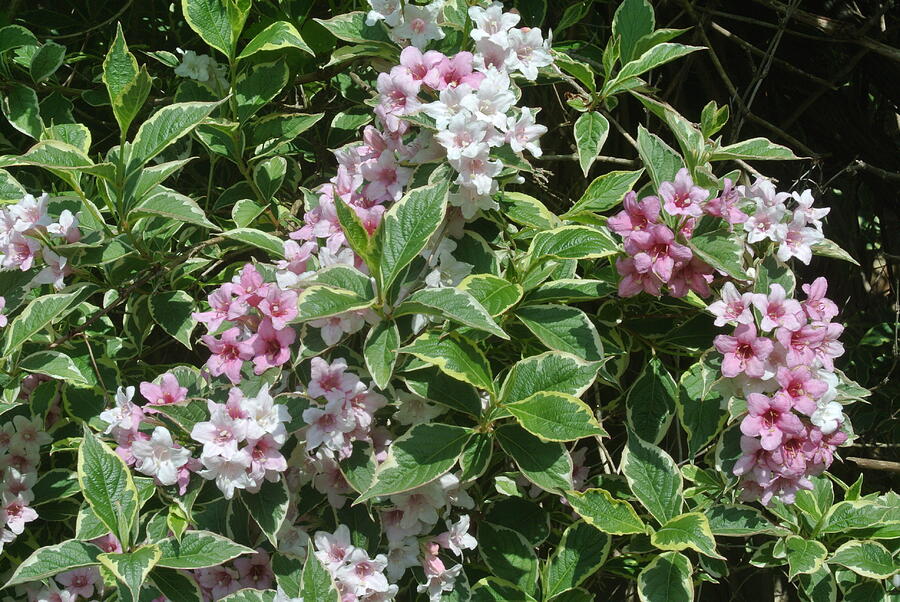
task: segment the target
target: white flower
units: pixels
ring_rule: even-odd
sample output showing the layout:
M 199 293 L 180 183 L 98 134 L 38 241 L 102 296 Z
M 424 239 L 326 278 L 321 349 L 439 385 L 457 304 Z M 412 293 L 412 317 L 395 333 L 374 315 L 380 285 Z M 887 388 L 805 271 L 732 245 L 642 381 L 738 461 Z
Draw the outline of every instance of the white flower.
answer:
M 414 537 L 409 537 L 389 542 L 387 558 L 388 562 L 386 571 L 389 578 L 393 581 L 400 579 L 407 569 L 418 564 L 418 557 L 419 551 L 418 540 Z
M 394 420 L 403 425 L 411 425 L 427 423 L 445 412 L 445 409 L 419 396 L 403 392 L 398 392 L 396 397 L 399 402 L 399 407 L 393 416 Z
M 468 8 L 468 14 L 476 26 L 470 33 L 472 39 L 478 42 L 482 40 L 488 40 L 504 48 L 508 45 L 507 32 L 519 22 L 520 17 L 517 13 L 503 12 L 503 5 L 499 2 L 495 2 L 487 9 L 475 6 Z
M 220 455 L 212 456 L 201 456 L 201 461 L 206 469 L 199 471 L 200 476 L 208 480 L 214 480 L 217 486 L 227 499 L 233 499 L 235 489 L 246 489 L 254 484 L 247 473 L 251 463 L 251 457 L 244 449 L 225 456 Z
M 436 134 L 435 138 L 446 151 L 448 160 L 458 160 L 463 152 L 469 149 L 476 154 L 487 148 L 486 140 L 489 134 L 489 128 L 493 129 L 491 125 L 482 121 L 474 120 L 468 112 L 459 112 L 451 118 L 446 128 Z
M 437 24 L 438 18 L 443 8 L 443 2 L 439 0 L 424 6 L 420 6 L 407 2 L 403 8 L 403 23 L 392 30 L 392 34 L 397 38 L 407 40 L 420 49 L 424 49 L 429 41 L 443 39 L 445 35 L 441 27 Z
M 536 123 L 531 108 L 524 107 L 519 118 L 511 117 L 507 117 L 507 131 L 506 138 L 514 152 L 520 153 L 524 150 L 528 150 L 534 157 L 539 157 L 543 154 L 540 147 L 537 143 L 538 138 L 547 132 L 547 127 Z
M 41 271 L 33 278 L 32 282 L 36 284 L 52 284 L 56 290 L 62 290 L 64 287 L 64 277 L 71 272 L 67 265 L 67 258 L 59 255 L 54 252 L 49 248 L 43 248 L 42 254 L 45 264 Z
M 365 324 L 365 318 L 357 312 L 353 311 L 325 318 L 310 321 L 309 326 L 321 329 L 320 333 L 323 341 L 330 346 L 337 344 L 345 334 L 352 334 L 362 329 Z
M 472 95 L 474 90 L 467 84 L 463 83 L 458 86 L 450 86 L 441 91 L 439 95 L 439 100 L 422 105 L 420 109 L 435 120 L 437 129 L 442 130 L 447 128 L 452 118 L 456 115 L 465 110 L 463 106 L 463 100 Z
M 417 592 L 428 592 L 430 602 L 440 602 L 442 596 L 442 592 L 448 592 L 453 590 L 455 586 L 455 581 L 462 569 L 462 565 L 458 564 L 449 569 L 445 569 L 439 572 L 427 573 L 428 583 L 417 585 Z
M 818 407 L 813 413 L 810 418 L 811 422 L 821 430 L 823 434 L 827 435 L 835 432 L 843 421 L 842 405 L 838 402 L 832 401 L 823 404 L 819 399 Z
M 244 399 L 242 406 L 248 415 L 247 434 L 247 439 L 262 439 L 267 433 L 279 444 L 283 444 L 288 436 L 284 423 L 290 422 L 291 418 L 286 405 L 276 404 L 269 393 L 269 383 L 263 385 L 255 397 Z
M 448 519 L 447 523 L 448 531 L 438 536 L 436 540 L 441 546 L 452 551 L 456 556 L 461 556 L 464 549 L 474 549 L 477 545 L 477 540 L 468 533 L 470 522 L 469 515 L 462 515 L 457 523 L 451 523 Z
M 811 224 L 818 230 L 822 229 L 821 219 L 830 212 L 830 208 L 813 208 L 812 206 L 815 200 L 812 195 L 810 190 L 806 189 L 800 194 L 793 192 L 792 196 L 799 206 L 794 213 L 794 219 L 796 220 L 798 215 L 802 215 L 806 224 Z
M 142 409 L 131 402 L 135 391 L 135 387 L 131 386 L 124 388 L 120 386 L 117 390 L 115 397 L 115 407 L 101 412 L 99 418 L 108 424 L 108 426 L 104 433 L 109 434 L 116 428 L 127 430 L 132 430 L 138 426 L 142 417 Z
M 792 257 L 795 257 L 806 265 L 810 263 L 812 256 L 812 246 L 825 238 L 819 229 L 807 227 L 805 214 L 795 213 L 794 219 L 787 226 L 776 254 L 780 261 L 785 262 Z
M 387 560 L 385 556 L 380 554 L 371 559 L 365 550 L 356 548 L 346 556 L 344 565 L 337 569 L 335 577 L 344 587 L 344 591 L 349 591 L 360 597 L 365 596 L 371 592 L 386 592 L 389 588 L 389 584 L 383 572 L 387 565 Z
M 313 539 L 316 551 L 315 554 L 320 561 L 332 574 L 345 564 L 346 560 L 355 549 L 351 542 L 351 538 L 349 528 L 343 524 L 338 526 L 333 534 L 323 531 L 315 532 Z
M 489 194 L 479 194 L 475 188 L 467 186 L 461 186 L 458 192 L 452 193 L 449 197 L 449 202 L 452 206 L 459 207 L 462 215 L 467 220 L 472 219 L 479 210 L 494 210 L 499 209 L 499 204 L 489 195 L 496 192 L 497 186 L 496 182 L 491 180 Z M 461 183 L 462 177 L 462 173 L 456 183 Z
M 372 9 L 368 12 L 366 20 L 367 25 L 372 26 L 380 20 L 384 20 L 385 24 L 391 27 L 396 27 L 400 24 L 402 16 L 400 8 L 400 0 L 368 0 Z
M 781 222 L 787 211 L 783 204 L 767 205 L 763 199 L 757 199 L 756 211 L 752 212 L 747 220 L 743 225 L 744 230 L 748 233 L 747 238 L 748 243 L 756 243 L 767 238 L 775 242 L 780 242 L 784 237 L 787 231 L 787 226 Z
M 472 113 L 476 119 L 484 121 L 499 129 L 505 128 L 507 120 L 506 114 L 516 102 L 515 94 L 510 90 L 510 82 L 509 77 L 506 73 L 492 68 L 485 71 L 485 77 L 474 94 L 465 96 L 461 99 L 460 104 Z
M 164 427 L 158 425 L 154 430 L 149 440 L 135 440 L 131 446 L 132 453 L 137 461 L 136 469 L 142 473 L 156 478 L 163 485 L 174 485 L 178 477 L 178 470 L 190 459 L 191 454 L 188 449 L 175 445 L 170 432 Z
M 503 170 L 503 164 L 497 160 L 491 160 L 487 148 L 475 145 L 463 152 L 458 160 L 450 160 L 451 164 L 459 173 L 456 183 L 469 190 L 476 195 L 481 196 L 489 195 L 496 192 L 497 184 L 493 178 Z M 474 210 L 467 216 L 465 207 L 462 204 L 464 214 L 468 219 L 474 215 Z
M 181 77 L 192 79 L 202 82 L 207 82 L 210 78 L 211 58 L 207 55 L 197 55 L 193 50 L 187 50 L 183 55 L 181 64 L 175 68 L 174 73 Z
M 509 47 L 511 51 L 507 59 L 507 65 L 510 70 L 519 70 L 526 79 L 533 81 L 537 78 L 539 68 L 553 64 L 553 59 L 549 51 L 549 40 L 545 41 L 542 37 L 540 29 L 536 28 L 511 29 L 508 36 L 509 42 Z

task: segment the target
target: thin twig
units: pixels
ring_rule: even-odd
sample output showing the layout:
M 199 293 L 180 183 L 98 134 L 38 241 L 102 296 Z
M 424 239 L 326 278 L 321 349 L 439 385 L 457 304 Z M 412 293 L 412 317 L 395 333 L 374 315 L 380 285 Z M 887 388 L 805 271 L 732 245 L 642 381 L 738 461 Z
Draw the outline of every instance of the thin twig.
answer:
M 891 472 L 900 473 L 900 462 L 888 461 L 854 457 L 847 457 L 848 460 L 853 462 L 862 468 Z
M 595 161 L 627 166 L 636 166 L 640 163 L 636 160 L 610 156 L 595 156 Z M 577 161 L 579 158 L 577 154 L 573 153 L 572 154 L 552 155 L 544 155 L 539 158 L 539 160 L 546 161 Z
M 96 30 L 104 27 L 117 19 L 129 9 L 133 2 L 133 0 L 127 0 L 119 10 L 109 18 L 84 30 L 67 34 L 44 36 L 43 37 L 47 39 L 63 39 L 79 37 Z

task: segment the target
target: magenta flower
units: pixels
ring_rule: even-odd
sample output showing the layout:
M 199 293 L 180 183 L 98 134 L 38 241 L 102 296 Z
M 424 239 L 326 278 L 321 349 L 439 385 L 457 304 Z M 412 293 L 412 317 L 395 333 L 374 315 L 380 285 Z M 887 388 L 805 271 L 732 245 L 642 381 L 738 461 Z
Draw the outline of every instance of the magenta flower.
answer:
M 210 311 L 204 312 L 194 312 L 192 316 L 194 320 L 205 323 L 209 332 L 214 332 L 220 327 L 223 321 L 234 321 L 244 316 L 248 309 L 246 302 L 233 296 L 234 285 L 227 282 L 211 293 L 208 297 L 208 302 L 210 306 Z
M 461 51 L 451 58 L 446 57 L 437 64 L 438 77 L 433 80 L 434 85 L 428 81 L 424 82 L 429 86 L 441 90 L 450 87 L 456 87 L 463 84 L 470 86 L 473 90 L 477 90 L 485 77 L 484 73 L 473 71 L 473 56 L 471 52 Z
M 393 68 L 391 74 L 399 73 L 404 74 L 416 81 L 421 81 L 432 88 L 436 88 L 440 77 L 437 65 L 447 58 L 443 53 L 431 50 L 424 53 L 414 46 L 408 46 L 400 53 L 400 65 Z
M 650 195 L 638 202 L 635 191 L 629 191 L 623 201 L 624 209 L 606 221 L 609 228 L 624 238 L 628 238 L 633 232 L 645 230 L 652 225 L 658 223 L 660 208 L 659 199 Z
M 240 372 L 244 361 L 249 360 L 254 357 L 254 347 L 251 341 L 239 341 L 240 329 L 235 326 L 222 333 L 219 340 L 210 335 L 204 335 L 200 338 L 212 353 L 206 364 L 212 376 L 218 376 L 224 374 L 234 385 L 241 381 Z
M 260 324 L 256 334 L 252 338 L 252 348 L 255 355 L 253 359 L 255 375 L 261 374 L 271 367 L 282 365 L 290 359 L 290 345 L 296 340 L 296 331 L 289 327 L 276 330 L 271 320 L 266 317 Z
M 748 414 L 741 423 L 740 428 L 744 435 L 752 437 L 759 436 L 762 448 L 769 452 L 780 445 L 786 433 L 793 434 L 801 432 L 803 428 L 801 421 L 791 410 L 791 398 L 783 394 L 776 394 L 770 398 L 765 395 L 754 393 L 747 396 Z
M 793 433 L 784 431 L 781 444 L 772 450 L 768 458 L 769 467 L 777 474 L 790 478 L 797 478 L 806 475 L 808 456 L 815 451 L 815 445 L 809 438 L 809 434 L 806 428 L 801 428 L 799 432 Z
M 289 290 L 282 290 L 275 286 L 270 286 L 267 295 L 258 303 L 258 308 L 261 313 L 271 319 L 272 327 L 277 330 L 285 328 L 289 322 L 295 318 L 298 312 L 297 305 L 297 292 Z
M 810 320 L 827 322 L 833 318 L 838 314 L 838 309 L 835 303 L 825 297 L 827 291 L 828 283 L 826 277 L 819 277 L 810 284 L 806 284 L 802 285 L 802 290 L 807 294 L 807 298 L 802 304 L 803 308 Z
M 616 260 L 616 268 L 619 275 L 623 277 L 618 286 L 618 294 L 622 297 L 629 297 L 637 295 L 642 291 L 655 296 L 660 296 L 663 282 L 653 273 L 649 271 L 639 271 L 636 266 L 634 259 L 630 258 L 620 258 Z
M 776 379 L 781 388 L 780 392 L 791 398 L 794 408 L 808 416 L 817 409 L 816 402 L 828 389 L 826 382 L 813 378 L 810 368 L 804 364 L 793 368 L 782 366 L 778 367 Z
M 770 285 L 770 292 L 768 296 L 760 293 L 753 296 L 753 304 L 763 316 L 760 325 L 762 331 L 769 331 L 778 327 L 782 327 L 792 331 L 797 330 L 805 323 L 805 317 L 798 301 L 788 298 L 784 289 L 780 284 L 775 283 Z
M 757 337 L 756 325 L 750 324 L 741 324 L 734 330 L 734 336 L 724 335 L 718 335 L 714 341 L 715 348 L 724 355 L 722 366 L 722 372 L 724 376 L 732 378 L 742 373 L 754 378 L 761 378 L 766 370 L 766 361 L 773 350 L 774 346 L 770 339 L 763 337 Z
M 651 271 L 663 282 L 668 282 L 672 275 L 676 262 L 689 262 L 693 256 L 692 251 L 687 247 L 676 242 L 674 234 L 668 227 L 661 225 L 653 225 L 646 231 L 634 232 L 625 242 L 625 250 L 633 256 L 635 268 L 638 272 L 645 273 Z
M 683 167 L 676 175 L 674 182 L 661 182 L 659 189 L 659 197 L 663 200 L 665 210 L 672 215 L 682 215 L 699 217 L 703 215 L 702 204 L 709 195 L 708 190 L 695 186 L 687 169 Z
M 186 398 L 188 391 L 186 387 L 180 386 L 175 376 L 170 373 L 166 373 L 162 376 L 160 385 L 149 382 L 142 382 L 140 385 L 140 392 L 147 400 L 149 405 L 167 405 L 179 403 Z

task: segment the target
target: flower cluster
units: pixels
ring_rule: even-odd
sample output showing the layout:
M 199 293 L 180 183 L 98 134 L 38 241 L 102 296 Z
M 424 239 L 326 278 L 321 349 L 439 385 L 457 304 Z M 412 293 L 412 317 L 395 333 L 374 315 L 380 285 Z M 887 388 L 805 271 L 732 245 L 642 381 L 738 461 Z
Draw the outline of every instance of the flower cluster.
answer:
M 192 50 L 183 51 L 179 50 L 182 54 L 181 62 L 174 70 L 175 74 L 180 77 L 191 79 L 210 86 L 217 92 L 223 92 L 228 90 L 227 67 L 217 62 L 213 57 L 203 54 L 198 55 Z
M 664 182 L 659 185 L 658 196 L 649 196 L 638 201 L 635 191 L 629 192 L 624 198 L 624 209 L 608 220 L 609 229 L 622 236 L 627 257 L 617 259 L 616 268 L 622 279 L 619 284 L 619 296 L 628 297 L 644 292 L 657 296 L 661 294 L 663 285 L 667 285 L 669 294 L 674 297 L 682 297 L 693 291 L 703 297 L 710 296 L 709 282 L 713 279 L 713 268 L 698 258 L 685 243 L 691 238 L 698 219 L 704 214 L 703 206 L 710 192 L 695 185 L 686 169 L 681 169 L 673 182 Z M 720 197 L 709 204 L 719 209 L 726 204 Z M 666 223 L 674 224 L 671 229 Z
M 108 424 L 105 433 L 114 437 L 117 442 L 116 452 L 128 465 L 132 465 L 141 473 L 155 478 L 157 483 L 164 486 L 177 485 L 181 495 L 185 492 L 192 472 L 198 468 L 189 450 L 175 443 L 169 430 L 164 426 L 154 426 L 149 434 L 141 428 L 154 411 L 150 406 L 183 401 L 188 390 L 179 386 L 172 374 L 162 376 L 161 384 L 141 383 L 141 392 L 151 403 L 143 407 L 133 402 L 135 390 L 133 386 L 118 388 L 115 397 L 115 406 L 100 413 L 100 419 Z
M 297 291 L 283 289 L 276 283 L 266 283 L 254 265 L 248 263 L 230 283 L 225 283 L 208 296 L 210 311 L 193 313 L 193 319 L 206 324 L 209 333 L 200 338 L 212 353 L 206 364 L 211 376 L 225 375 L 233 385 L 241 381 L 241 371 L 245 362 L 252 361 L 255 375 L 261 374 L 271 367 L 280 366 L 290 359 L 290 345 L 296 340 L 296 332 L 288 323 L 297 316 Z M 232 324 L 216 338 L 215 334 L 224 323 Z
M 270 554 L 259 547 L 255 554 L 238 558 L 229 563 L 193 571 L 202 593 L 204 601 L 210 602 L 221 599 L 241 589 L 255 589 L 262 590 L 271 589 L 275 581 Z
M 269 386 L 264 384 L 255 397 L 245 397 L 240 389 L 232 388 L 224 405 L 208 400 L 209 420 L 195 424 L 191 432 L 192 439 L 203 444 L 200 460 L 204 468 L 198 472 L 204 479 L 213 480 L 227 499 L 232 499 L 236 488 L 254 492 L 258 491 L 264 480 L 277 483 L 281 473 L 287 469 L 287 461 L 279 451 L 286 440 L 288 433 L 285 424 L 291 420 L 286 405 L 276 403 L 269 393 Z
M 0 528 L 0 550 L 24 532 L 26 524 L 38 518 L 38 514 L 30 505 L 34 500 L 33 488 L 37 480 L 37 470 L 41 460 L 40 447 L 52 441 L 38 419 L 29 419 L 17 414 L 13 419 L 0 427 L 0 475 L 2 479 L 0 486 L 0 498 L 2 502 L 0 509 L 0 520 L 3 524 Z
M 739 293 L 732 283 L 726 283 L 722 290 L 722 298 L 708 308 L 717 316 L 717 325 L 736 324 L 733 335 L 718 335 L 714 346 L 723 355 L 722 374 L 739 386 L 747 402 L 748 412 L 740 424 L 742 456 L 733 471 L 742 478 L 743 497 L 750 500 L 759 498 L 766 505 L 775 494 L 784 502 L 792 503 L 796 490 L 813 488 L 808 476 L 819 474 L 831 464 L 835 448 L 847 440 L 847 434 L 839 429 L 844 420 L 841 404 L 836 401 L 838 380 L 834 372 L 834 359 L 845 352 L 838 339 L 844 326 L 831 321 L 838 313 L 836 305 L 825 297 L 828 282 L 822 276 L 809 285 L 802 285 L 807 298 L 802 302 L 790 298 L 779 283 L 770 284 L 770 293 Z
M 829 208 L 813 208 L 814 199 L 809 189 L 799 193 L 776 192 L 773 182 L 760 178 L 749 187 L 738 187 L 736 192 L 740 195 L 749 215 L 743 222 L 747 243 L 756 243 L 767 239 L 778 245 L 776 252 L 778 259 L 785 262 L 794 257 L 808 265 L 812 256 L 812 246 L 824 239 L 821 219 L 829 213 Z M 786 203 L 787 199 L 793 199 L 795 207 L 791 210 Z
M 364 549 L 352 546 L 350 531 L 346 525 L 339 525 L 333 533 L 322 531 L 316 532 L 313 538 L 316 557 L 333 577 L 341 595 L 341 600 L 349 602 L 355 601 L 376 602 L 393 599 L 399 587 L 390 584 L 384 573 L 389 561 L 385 555 L 379 554 L 372 559 Z
M 17 203 L 0 208 L 0 270 L 9 270 L 16 269 L 26 272 L 34 268 L 39 258 L 43 267 L 33 278 L 30 285 L 52 284 L 55 289 L 60 290 L 64 287 L 64 278 L 72 272 L 66 257 L 56 253 L 52 245 L 56 243 L 64 244 L 78 242 L 81 238 L 81 233 L 78 227 L 78 216 L 73 214 L 67 209 L 63 210 L 55 222 L 48 212 L 49 197 L 46 193 L 37 198 L 29 194 Z M 6 324 L 4 319 L 0 326 Z

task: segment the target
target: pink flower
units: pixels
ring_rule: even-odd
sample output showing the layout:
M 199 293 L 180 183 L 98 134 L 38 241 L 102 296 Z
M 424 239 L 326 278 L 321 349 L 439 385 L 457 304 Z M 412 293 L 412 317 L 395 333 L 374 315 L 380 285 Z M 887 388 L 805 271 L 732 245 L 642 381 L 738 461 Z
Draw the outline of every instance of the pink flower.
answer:
M 345 401 L 354 391 L 359 378 L 352 374 L 345 374 L 347 367 L 346 359 L 336 358 L 330 365 L 323 359 L 315 356 L 311 361 L 311 380 L 308 386 L 308 393 L 311 398 L 324 397 L 329 401 Z
M 355 549 L 351 542 L 350 533 L 349 528 L 345 525 L 339 525 L 333 534 L 321 531 L 316 532 L 313 538 L 316 550 L 315 554 L 322 564 L 332 573 L 344 565 L 346 560 Z
M 121 553 L 122 549 L 121 544 L 116 536 L 111 533 L 108 534 L 89 541 L 91 543 L 97 546 L 106 553 Z
M 510 145 L 514 152 L 520 153 L 527 149 L 534 157 L 538 157 L 542 156 L 542 151 L 537 141 L 541 136 L 547 132 L 547 127 L 536 123 L 531 109 L 524 106 L 518 119 L 514 117 L 508 117 L 507 124 L 506 140 Z
M 780 392 L 791 398 L 794 408 L 807 415 L 811 415 L 816 409 L 816 402 L 827 390 L 827 384 L 820 380 L 813 378 L 810 368 L 804 364 L 793 368 L 781 366 L 777 369 L 777 381 L 781 388 Z
M 281 446 L 272 436 L 268 434 L 257 440 L 248 441 L 247 449 L 251 457 L 250 472 L 251 479 L 260 480 L 269 475 L 287 470 L 287 462 L 283 455 L 278 451 Z
M 207 312 L 194 312 L 192 316 L 194 320 L 205 323 L 209 332 L 217 331 L 223 321 L 234 321 L 245 315 L 248 309 L 247 303 L 241 299 L 235 299 L 233 293 L 235 285 L 226 282 L 207 297 L 211 309 Z
M 683 167 L 676 175 L 674 183 L 670 182 L 661 182 L 659 189 L 659 196 L 663 201 L 665 210 L 672 215 L 684 215 L 696 217 L 703 216 L 702 203 L 709 197 L 709 192 L 702 188 L 695 186 L 687 169 Z
M 241 381 L 240 372 L 244 362 L 253 358 L 255 354 L 253 341 L 239 341 L 240 329 L 234 326 L 222 333 L 219 340 L 209 334 L 201 336 L 201 340 L 209 349 L 213 355 L 207 360 L 206 364 L 212 376 L 218 376 L 224 374 L 234 385 Z
M 670 295 L 677 298 L 686 296 L 692 290 L 701 297 L 706 297 L 712 294 L 708 284 L 713 280 L 713 268 L 695 256 L 689 262 L 678 262 L 668 283 Z
M 67 589 L 69 593 L 87 598 L 92 598 L 94 591 L 94 585 L 99 576 L 98 572 L 96 567 L 85 567 L 75 569 L 56 575 L 55 580 L 61 585 Z
M 401 116 L 413 113 L 421 106 L 417 96 L 422 83 L 408 75 L 400 73 L 392 74 L 380 73 L 377 79 L 376 87 L 379 93 L 379 104 L 376 108 L 376 115 L 381 118 L 387 129 L 392 131 L 398 129 Z
M 180 403 L 185 400 L 188 392 L 188 388 L 180 386 L 175 376 L 170 373 L 164 373 L 161 378 L 161 382 L 159 385 L 149 382 L 142 382 L 140 385 L 140 391 L 142 395 L 148 401 L 148 405 L 167 405 Z
M 11 269 L 18 268 L 22 271 L 27 271 L 31 269 L 36 255 L 39 251 L 41 246 L 37 241 L 29 237 L 23 235 L 17 232 L 13 232 L 9 237 L 8 243 L 2 254 L 4 255 L 2 263 L 3 267 Z
M 829 323 L 823 326 L 824 334 L 821 343 L 815 349 L 815 355 L 825 369 L 829 371 L 834 371 L 833 358 L 839 357 L 844 354 L 844 348 L 842 343 L 838 340 L 844 329 L 843 325 L 836 323 Z
M 239 590 L 241 587 L 238 574 L 236 570 L 220 565 L 214 567 L 199 569 L 196 573 L 197 581 L 211 596 L 213 600 L 219 600 Z
M 707 309 L 717 317 L 714 324 L 721 327 L 728 323 L 749 324 L 754 322 L 752 308 L 754 293 L 748 293 L 740 294 L 734 284 L 728 281 L 721 290 L 721 300 L 712 303 Z
M 28 506 L 28 501 L 21 495 L 15 495 L 8 491 L 2 494 L 2 500 L 3 504 L 0 508 L 0 523 L 4 524 L 6 528 L 16 535 L 23 534 L 26 524 L 38 518 L 38 513 L 32 508 Z
M 810 366 L 816 357 L 816 349 L 824 340 L 826 333 L 824 329 L 811 325 L 805 325 L 794 331 L 782 327 L 775 330 L 775 336 L 785 351 L 785 362 L 788 367 L 803 365 Z
M 731 225 L 745 222 L 749 217 L 739 209 L 737 207 L 740 197 L 739 188 L 734 187 L 732 182 L 729 178 L 725 178 L 723 189 L 720 195 L 713 199 L 709 200 L 703 208 L 704 212 L 710 215 L 724 219 Z
M 267 317 L 260 323 L 256 335 L 252 336 L 254 370 L 255 374 L 261 374 L 271 367 L 279 366 L 290 360 L 290 346 L 296 340 L 296 331 L 290 327 L 277 330 L 273 327 L 273 322 Z
M 644 273 L 652 271 L 662 282 L 667 282 L 671 277 L 676 262 L 688 262 L 693 256 L 692 251 L 687 247 L 676 242 L 674 234 L 670 229 L 662 225 L 653 225 L 648 230 L 635 232 L 625 241 L 625 250 L 633 256 L 635 268 L 640 272 Z
M 784 289 L 780 284 L 774 283 L 770 285 L 770 292 L 768 296 L 762 293 L 753 295 L 753 304 L 763 316 L 760 325 L 762 331 L 770 331 L 780 326 L 792 331 L 799 329 L 802 325 L 801 320 L 806 321 L 800 303 L 793 299 L 788 299 Z
M 247 263 L 238 275 L 233 280 L 234 286 L 232 290 L 237 295 L 240 300 L 244 301 L 252 307 L 256 307 L 259 303 L 267 294 L 268 287 L 254 265 Z
M 255 555 L 249 557 L 245 556 L 235 559 L 233 563 L 243 587 L 263 590 L 268 589 L 272 586 L 274 579 L 274 574 L 270 568 L 271 562 L 269 554 L 265 551 L 258 548 Z
M 280 270 L 286 270 L 299 275 L 307 272 L 307 264 L 314 251 L 319 247 L 313 242 L 306 242 L 302 246 L 293 240 L 288 240 L 284 242 L 284 250 L 285 260 L 277 260 L 276 267 Z
M 194 425 L 191 432 L 191 438 L 203 444 L 202 456 L 212 456 L 217 455 L 228 456 L 237 451 L 239 442 L 245 440 L 247 427 L 245 420 L 235 419 L 227 412 L 227 406 L 208 400 L 207 404 L 210 415 L 209 421 L 199 422 Z
M 838 314 L 838 309 L 835 303 L 824 296 L 827 292 L 828 283 L 826 277 L 819 277 L 810 284 L 806 284 L 802 285 L 802 290 L 807 294 L 807 298 L 802 304 L 803 308 L 810 320 L 827 322 L 833 318 Z
M 777 251 L 776 255 L 780 261 L 787 262 L 791 257 L 795 257 L 806 265 L 810 263 L 812 256 L 812 245 L 823 240 L 824 236 L 818 229 L 807 227 L 805 216 L 798 214 L 787 226 Z
M 357 427 L 352 415 L 347 412 L 343 400 L 334 400 L 327 403 L 324 409 L 316 407 L 311 407 L 304 410 L 302 417 L 308 426 L 306 437 L 307 449 L 311 451 L 324 444 L 327 448 L 336 451 L 341 449 L 345 442 L 345 434 L 352 432 Z
M 393 68 L 391 73 L 397 70 L 416 81 L 421 81 L 432 88 L 437 88 L 440 75 L 437 65 L 446 59 L 445 55 L 437 51 L 428 51 L 423 54 L 419 49 L 414 46 L 408 46 L 400 53 L 400 65 Z
M 8 318 L 2 312 L 6 305 L 6 299 L 2 296 L 0 296 L 0 328 L 5 327 L 8 322 Z
M 444 57 L 437 65 L 437 77 L 425 83 L 431 87 L 440 90 L 465 84 L 477 90 L 485 76 L 483 73 L 473 71 L 473 54 L 464 50 L 450 58 Z
M 724 355 L 722 366 L 722 372 L 724 376 L 732 378 L 743 372 L 752 378 L 761 378 L 766 370 L 766 360 L 772 352 L 774 345 L 768 338 L 758 337 L 755 325 L 751 324 L 741 324 L 734 330 L 734 336 L 724 335 L 718 335 L 714 341 L 715 348 Z
M 267 295 L 259 302 L 258 308 L 261 313 L 271 319 L 272 327 L 278 330 L 285 328 L 289 322 L 297 316 L 297 300 L 298 294 L 294 291 L 284 291 L 275 286 L 270 286 Z
M 645 197 L 638 203 L 635 191 L 630 191 L 625 196 L 623 203 L 624 209 L 614 216 L 610 217 L 607 222 L 610 229 L 624 238 L 628 238 L 633 232 L 645 230 L 652 225 L 658 223 L 660 209 L 659 198 L 652 196 Z
M 336 578 L 351 592 L 356 596 L 363 596 L 370 592 L 386 592 L 390 588 L 387 579 L 383 573 L 387 565 L 387 558 L 379 553 L 373 560 L 364 549 L 357 548 L 348 554 L 345 560 L 345 564 L 336 570 Z
M 773 450 L 780 444 L 785 433 L 795 434 L 802 431 L 803 426 L 799 418 L 791 412 L 791 398 L 782 394 L 777 394 L 771 398 L 761 394 L 753 393 L 747 396 L 748 414 L 741 423 L 740 427 L 743 434 L 747 436 L 760 436 L 762 449 Z
M 391 201 L 399 200 L 402 196 L 404 187 L 408 181 L 413 170 L 398 165 L 392 151 L 386 151 L 381 153 L 377 160 L 371 160 L 364 163 L 360 166 L 361 173 L 368 183 L 364 191 L 365 195 L 370 199 L 376 202 Z
M 636 295 L 642 291 L 658 297 L 661 293 L 662 282 L 653 272 L 644 272 L 637 270 L 634 259 L 630 258 L 620 258 L 616 260 L 616 268 L 619 275 L 623 277 L 618 286 L 618 294 L 622 297 L 628 297 Z

